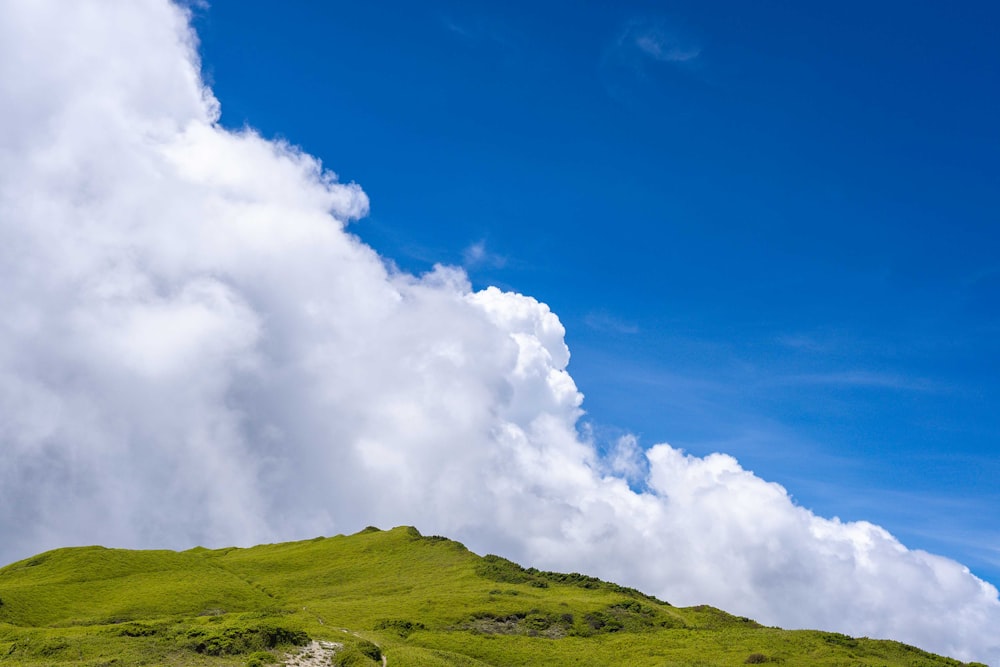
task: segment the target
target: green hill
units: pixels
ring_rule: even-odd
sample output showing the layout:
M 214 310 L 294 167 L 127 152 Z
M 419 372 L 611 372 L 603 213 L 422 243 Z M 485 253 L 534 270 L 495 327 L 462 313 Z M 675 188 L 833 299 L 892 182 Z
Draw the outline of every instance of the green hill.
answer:
M 0 569 L 0 665 L 261 665 L 283 660 L 314 639 L 338 644 L 333 664 L 368 665 L 419 666 L 616 665 L 681 665 L 730 666 L 760 663 L 829 666 L 954 666 L 964 664 L 895 642 L 851 638 L 837 633 L 772 629 L 707 606 L 677 608 L 637 591 L 578 574 L 562 574 L 526 569 L 496 556 L 480 557 L 456 542 L 403 527 L 384 532 L 371 528 L 354 535 L 237 549 L 173 551 L 134 551 L 89 547 L 54 550 Z

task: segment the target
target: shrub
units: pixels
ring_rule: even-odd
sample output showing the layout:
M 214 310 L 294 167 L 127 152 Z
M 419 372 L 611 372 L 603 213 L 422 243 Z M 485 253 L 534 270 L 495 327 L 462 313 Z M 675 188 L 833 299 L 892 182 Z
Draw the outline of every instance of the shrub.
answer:
M 829 644 L 830 644 L 847 648 L 856 648 L 858 645 L 858 640 L 852 637 L 839 633 L 822 633 L 823 640 Z
M 540 613 L 531 613 L 524 618 L 522 623 L 526 629 L 538 631 L 548 629 L 552 624 L 552 620 L 545 615 Z
M 625 613 L 638 614 L 646 616 L 651 616 L 655 613 L 653 609 L 633 600 L 628 600 L 616 603 L 609 606 L 609 610 L 613 612 L 617 611 Z
M 379 646 L 367 640 L 362 640 L 357 643 L 356 648 L 364 655 L 375 661 L 380 661 L 382 656 Z
M 149 625 L 138 622 L 131 622 L 122 624 L 112 629 L 110 633 L 118 636 L 127 637 L 145 637 L 157 634 L 157 629 Z
M 198 629 L 189 631 L 188 636 L 192 641 L 192 649 L 199 653 L 213 656 L 236 655 L 273 648 L 281 644 L 304 645 L 309 641 L 305 632 L 271 625 L 260 624 L 241 627 L 231 627 L 209 631 Z
M 374 630 L 391 630 L 403 638 L 407 638 L 409 635 L 418 630 L 425 630 L 426 628 L 422 623 L 401 619 L 381 619 L 375 623 Z
M 33 647 L 33 652 L 36 656 L 45 657 L 53 657 L 61 655 L 70 648 L 69 642 L 62 638 L 51 638 L 40 642 Z
M 525 569 L 510 560 L 491 554 L 486 554 L 479 562 L 476 567 L 477 574 L 497 582 L 514 584 L 527 583 L 535 579 Z
M 760 653 L 753 653 L 748 656 L 744 662 L 746 664 L 763 664 L 769 662 L 769 658 L 765 655 Z
M 602 612 L 589 613 L 584 616 L 584 620 L 591 629 L 595 631 L 606 632 L 616 632 L 622 630 L 624 626 L 620 620 L 609 614 Z
M 336 667 L 368 667 L 374 663 L 377 664 L 381 662 L 381 652 L 378 646 L 365 640 L 361 640 L 357 644 L 347 647 L 342 650 L 337 652 L 333 659 L 333 665 Z
M 279 661 L 273 654 L 263 651 L 257 651 L 248 656 L 246 667 L 263 667 L 267 665 L 278 663 Z

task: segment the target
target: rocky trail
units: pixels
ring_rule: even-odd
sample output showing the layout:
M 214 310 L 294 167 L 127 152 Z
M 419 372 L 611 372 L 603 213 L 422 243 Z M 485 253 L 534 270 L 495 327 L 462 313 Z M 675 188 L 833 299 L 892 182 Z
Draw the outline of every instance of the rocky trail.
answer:
M 296 653 L 286 655 L 282 664 L 288 667 L 329 667 L 334 664 L 333 660 L 336 653 L 343 648 L 343 644 L 337 642 L 314 640 L 307 645 L 303 647 Z M 381 655 L 382 667 L 387 667 L 388 663 L 386 656 Z M 355 635 L 346 629 L 343 632 Z
M 283 663 L 288 667 L 328 667 L 333 664 L 332 660 L 337 650 L 343 648 L 343 644 L 334 642 L 314 640 L 294 654 L 288 655 Z

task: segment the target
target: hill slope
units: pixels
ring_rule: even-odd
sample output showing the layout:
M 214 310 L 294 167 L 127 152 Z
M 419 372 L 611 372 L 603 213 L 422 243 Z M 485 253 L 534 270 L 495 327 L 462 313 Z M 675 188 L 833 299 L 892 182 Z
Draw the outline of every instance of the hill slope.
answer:
M 582 575 L 539 572 L 493 556 L 479 557 L 458 543 L 403 527 L 387 531 L 368 529 L 358 534 L 241 549 L 170 551 L 131 551 L 91 547 L 54 550 L 0 569 L 0 665 L 260 665 L 283 658 L 313 638 L 341 645 L 333 660 L 340 665 L 377 665 L 384 658 L 392 667 L 466 665 L 736 665 L 760 663 L 829 666 L 955 666 L 964 664 L 894 642 L 852 638 L 834 633 L 772 629 L 710 607 L 677 608 L 639 592 Z

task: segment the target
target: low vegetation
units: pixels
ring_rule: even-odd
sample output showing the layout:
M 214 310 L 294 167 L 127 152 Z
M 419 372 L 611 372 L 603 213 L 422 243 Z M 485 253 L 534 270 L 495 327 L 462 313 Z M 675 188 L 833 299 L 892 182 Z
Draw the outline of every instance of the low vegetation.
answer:
M 895 642 L 852 638 L 834 633 L 772 629 L 708 606 L 679 608 L 635 590 L 579 574 L 561 574 L 525 568 L 497 556 L 476 556 L 459 543 L 404 527 L 386 531 L 370 528 L 358 534 L 241 549 L 170 551 L 131 551 L 91 547 L 54 550 L 0 569 L 0 666 L 234 665 L 256 667 L 281 663 L 314 639 L 336 647 L 333 664 L 348 666 L 381 665 L 383 658 L 394 667 L 573 665 L 727 666 L 768 664 L 865 667 L 958 667 L 963 663 Z

